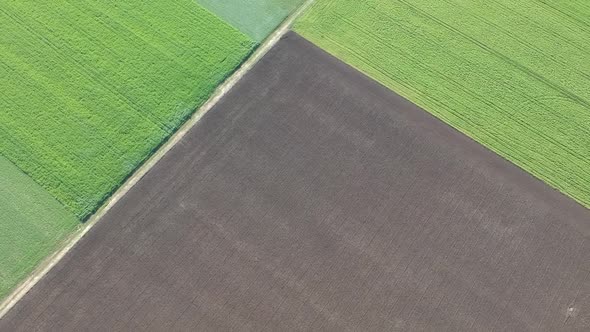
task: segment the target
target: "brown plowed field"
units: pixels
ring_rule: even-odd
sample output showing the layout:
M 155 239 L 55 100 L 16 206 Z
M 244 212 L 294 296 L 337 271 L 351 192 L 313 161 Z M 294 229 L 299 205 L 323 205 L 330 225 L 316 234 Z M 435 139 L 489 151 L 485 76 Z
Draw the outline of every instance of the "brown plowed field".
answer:
M 590 328 L 590 212 L 459 133 L 290 32 L 162 161 L 153 168 L 0 323 L 0 330 L 216 330 L 438 330 L 550 330 Z

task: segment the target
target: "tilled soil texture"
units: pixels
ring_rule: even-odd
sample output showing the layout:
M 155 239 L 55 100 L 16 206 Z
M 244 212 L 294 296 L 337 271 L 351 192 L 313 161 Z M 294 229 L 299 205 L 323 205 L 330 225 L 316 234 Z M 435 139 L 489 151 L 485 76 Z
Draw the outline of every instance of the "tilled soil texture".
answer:
M 87 235 L 0 323 L 0 330 L 233 330 L 508 330 L 512 331 L 578 329 L 590 328 L 590 215 L 589 211 L 401 98 L 291 32 L 213 109 Z

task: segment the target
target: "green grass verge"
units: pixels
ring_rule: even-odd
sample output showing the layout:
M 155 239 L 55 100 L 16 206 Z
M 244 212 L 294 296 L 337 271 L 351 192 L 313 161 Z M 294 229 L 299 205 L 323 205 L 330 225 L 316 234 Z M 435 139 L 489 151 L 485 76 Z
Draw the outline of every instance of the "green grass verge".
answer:
M 6 159 L 0 156 L 0 300 L 4 297 L 23 279 L 73 231 L 79 224 L 77 219 L 46 191 Z
M 590 202 L 590 4 L 584 0 L 537 1 L 487 0 L 356 0 L 318 0 L 296 24 L 295 30 L 311 41 L 409 99 L 471 137 L 588 207 Z
M 250 0 L 246 1 L 242 0 L 197 0 L 198 3 L 210 10 L 255 40 L 259 42 L 263 40 L 292 12 L 303 3 L 304 0 Z
M 0 152 L 47 190 L 80 219 L 86 218 L 168 137 L 204 102 L 221 82 L 234 71 L 255 46 L 255 42 L 191 0 L 144 1 L 138 0 L 60 0 L 54 1 L 4 0 L 0 4 L 0 110 Z

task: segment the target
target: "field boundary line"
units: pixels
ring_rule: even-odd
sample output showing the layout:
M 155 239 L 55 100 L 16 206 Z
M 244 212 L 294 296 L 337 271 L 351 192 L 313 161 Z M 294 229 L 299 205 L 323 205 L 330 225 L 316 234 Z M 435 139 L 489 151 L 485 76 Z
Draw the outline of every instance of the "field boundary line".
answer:
M 62 247 L 48 257 L 0 303 L 0 320 L 4 317 L 16 304 L 22 298 L 74 247 L 104 215 L 137 183 L 198 123 L 200 119 L 220 101 L 240 80 L 246 74 L 260 61 L 263 57 L 290 29 L 296 18 L 300 16 L 315 0 L 307 0 L 284 20 L 257 48 L 248 59 L 244 61 L 234 73 L 219 86 L 209 98 L 176 132 L 127 179 L 103 205 L 97 212 L 62 242 Z

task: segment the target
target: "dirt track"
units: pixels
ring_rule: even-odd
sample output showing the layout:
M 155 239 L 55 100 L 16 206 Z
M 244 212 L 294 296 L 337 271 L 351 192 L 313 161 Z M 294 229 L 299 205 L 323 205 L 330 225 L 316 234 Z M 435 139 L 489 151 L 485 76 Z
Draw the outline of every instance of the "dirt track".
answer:
M 188 330 L 281 330 L 290 329 L 333 330 L 549 330 L 590 328 L 590 212 L 360 74 L 290 33 L 215 107 L 95 226 L 65 258 L 0 321 L 0 330 Z

